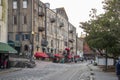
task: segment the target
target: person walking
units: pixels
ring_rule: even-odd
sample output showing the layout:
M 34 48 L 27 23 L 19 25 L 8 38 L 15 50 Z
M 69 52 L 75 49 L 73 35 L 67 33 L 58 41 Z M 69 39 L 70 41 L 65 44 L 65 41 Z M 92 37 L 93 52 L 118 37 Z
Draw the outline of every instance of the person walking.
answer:
M 118 80 L 120 80 L 120 56 L 119 59 L 117 63 L 116 64 L 116 74 L 118 78 Z

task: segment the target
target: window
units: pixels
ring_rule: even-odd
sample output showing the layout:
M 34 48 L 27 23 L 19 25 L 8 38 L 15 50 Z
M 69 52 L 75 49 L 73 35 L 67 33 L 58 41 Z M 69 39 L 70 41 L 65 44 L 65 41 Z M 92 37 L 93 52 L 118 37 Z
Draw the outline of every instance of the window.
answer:
M 64 45 L 65 46 L 67 46 L 67 42 L 65 40 Z
M 51 47 L 53 47 L 53 40 L 51 40 Z
M 17 22 L 17 16 L 13 16 L 13 24 L 15 24 L 16 26 Z
M 39 6 L 39 12 L 42 12 L 42 8 L 43 7 Z
M 36 37 L 36 41 L 39 41 L 39 35 L 37 33 Z
M 27 8 L 27 0 L 23 0 L 23 8 Z
M 23 34 L 22 36 L 22 40 L 30 40 L 30 35 L 28 34 Z
M 20 41 L 20 35 L 18 34 L 16 34 L 16 41 Z
M 13 9 L 17 9 L 17 0 L 13 0 Z
M 28 17 L 24 16 L 23 17 L 24 24 L 27 24 L 27 18 Z

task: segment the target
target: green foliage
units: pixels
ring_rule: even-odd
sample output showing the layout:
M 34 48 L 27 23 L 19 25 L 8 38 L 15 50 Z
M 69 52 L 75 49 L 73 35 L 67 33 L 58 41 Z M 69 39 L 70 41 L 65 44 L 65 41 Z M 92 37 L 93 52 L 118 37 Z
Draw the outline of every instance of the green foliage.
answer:
M 110 0 L 103 2 L 105 3 L 104 8 L 106 11 L 105 13 L 98 16 L 96 16 L 96 12 L 92 12 L 89 16 L 94 15 L 94 19 L 92 16 L 90 20 L 86 22 L 82 22 L 81 25 L 82 25 L 81 28 L 83 28 L 87 35 L 85 39 L 87 43 L 88 43 L 91 48 L 95 48 L 99 50 L 106 50 L 106 48 L 108 53 L 114 55 L 112 56 L 116 56 L 119 55 L 120 51 L 120 7 L 119 3 L 120 5 L 120 0 L 114 0 L 110 1 L 112 0 L 108 1 Z M 94 10 L 93 8 L 92 11 Z

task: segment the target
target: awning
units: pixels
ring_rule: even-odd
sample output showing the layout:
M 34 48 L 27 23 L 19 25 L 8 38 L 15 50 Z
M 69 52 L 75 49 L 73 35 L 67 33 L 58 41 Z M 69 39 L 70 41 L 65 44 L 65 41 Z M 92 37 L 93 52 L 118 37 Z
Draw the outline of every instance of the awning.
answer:
M 37 57 L 38 57 L 41 58 L 39 57 L 48 58 L 48 55 L 46 53 L 42 52 L 36 52 L 34 56 Z
M 70 48 L 65 48 L 65 50 L 70 51 Z
M 0 53 L 18 53 L 15 49 L 8 45 L 8 44 L 0 42 Z
M 15 47 L 20 47 L 21 45 L 20 41 L 15 41 L 9 40 L 8 43 L 8 45 Z
M 54 54 L 55 57 L 62 58 L 64 56 L 61 54 Z
M 75 55 L 74 58 L 80 58 L 80 56 L 79 55 Z
M 72 55 L 68 55 L 68 58 L 71 59 L 72 57 Z

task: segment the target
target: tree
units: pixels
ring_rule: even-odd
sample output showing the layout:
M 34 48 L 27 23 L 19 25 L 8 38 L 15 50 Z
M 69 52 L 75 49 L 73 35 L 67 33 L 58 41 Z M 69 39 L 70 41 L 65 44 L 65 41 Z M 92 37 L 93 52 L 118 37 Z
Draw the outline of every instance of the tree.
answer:
M 97 10 L 96 9 L 92 9 L 90 16 L 91 18 L 90 20 L 85 22 L 81 22 L 81 28 L 83 28 L 87 35 L 86 38 L 85 38 L 90 47 L 96 49 L 97 49 L 101 54 L 103 50 L 107 50 L 108 55 L 113 57 L 115 58 L 119 55 L 120 51 L 120 7 L 119 3 L 120 5 L 120 0 L 107 0 L 103 2 L 104 4 L 105 13 L 103 14 L 101 14 L 97 16 L 96 14 Z

